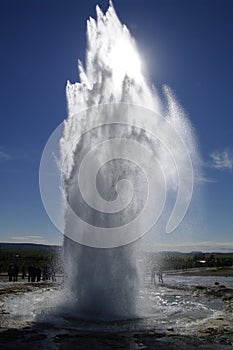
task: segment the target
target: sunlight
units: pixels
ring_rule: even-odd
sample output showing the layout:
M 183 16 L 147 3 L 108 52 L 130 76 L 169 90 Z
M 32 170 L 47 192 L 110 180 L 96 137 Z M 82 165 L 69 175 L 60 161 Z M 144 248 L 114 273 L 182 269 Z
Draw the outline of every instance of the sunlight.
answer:
M 114 79 L 117 82 L 121 83 L 124 78 L 125 75 L 127 75 L 131 78 L 133 78 L 137 80 L 141 77 L 141 64 L 139 56 L 135 49 L 132 46 L 122 40 L 117 43 L 112 51 L 110 63 L 113 71 Z

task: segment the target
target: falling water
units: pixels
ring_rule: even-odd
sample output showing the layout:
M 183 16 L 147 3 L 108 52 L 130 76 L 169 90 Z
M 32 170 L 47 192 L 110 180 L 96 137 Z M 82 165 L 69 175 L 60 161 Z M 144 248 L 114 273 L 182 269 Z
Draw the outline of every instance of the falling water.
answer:
M 140 286 L 140 271 L 138 267 L 137 258 L 140 245 L 132 239 L 134 233 L 128 224 L 136 218 L 140 218 L 134 228 L 143 227 L 151 214 L 139 215 L 143 210 L 143 206 L 149 194 L 147 187 L 148 178 L 151 179 L 150 197 L 154 204 L 154 211 L 159 215 L 159 204 L 164 200 L 163 193 L 156 190 L 163 187 L 164 176 L 160 173 L 158 164 L 162 167 L 166 182 L 166 190 L 170 194 L 170 202 L 174 204 L 174 194 L 178 188 L 177 167 L 184 175 L 186 165 L 178 146 L 173 148 L 173 158 L 148 132 L 147 113 L 156 113 L 162 116 L 182 138 L 193 161 L 196 159 L 195 143 L 190 123 L 168 87 L 162 88 L 166 102 L 162 103 L 154 87 L 151 87 L 143 76 L 140 58 L 136 44 L 126 26 L 121 24 L 111 2 L 108 11 L 104 15 L 97 5 L 97 19 L 90 18 L 87 22 L 87 41 L 86 66 L 78 62 L 80 82 L 72 84 L 68 81 L 66 89 L 68 108 L 68 117 L 64 124 L 64 132 L 60 141 L 62 173 L 64 187 L 65 209 L 65 230 L 64 249 L 66 285 L 73 297 L 72 308 L 77 315 L 93 318 L 124 318 L 138 315 L 137 303 Z M 120 227 L 119 234 L 129 234 L 129 239 L 121 244 L 115 243 L 111 245 L 108 239 L 111 229 Z M 86 239 L 92 230 L 97 232 L 101 228 L 106 229 L 106 246 L 103 238 L 99 244 L 98 238 L 93 238 L 89 245 Z M 94 152 L 83 180 L 79 176 L 86 156 L 90 150 Z M 145 129 L 138 127 L 135 120 L 138 113 L 143 114 Z M 166 138 L 166 130 L 159 123 L 157 133 L 160 139 Z M 134 146 L 135 142 L 142 144 L 142 149 L 137 152 Z M 97 175 L 95 181 L 97 193 L 92 183 L 92 173 Z M 117 144 L 102 142 L 103 140 L 117 142 Z M 145 158 L 146 148 L 149 154 L 147 162 Z M 143 167 L 150 172 L 150 175 L 145 174 Z M 115 205 L 116 210 L 111 210 L 111 205 Z M 129 157 L 125 156 L 126 152 L 131 152 Z M 136 155 L 139 162 L 134 161 Z M 169 200 L 165 201 L 169 208 Z M 90 226 L 82 224 L 86 221 Z M 153 163 L 157 159 L 156 167 Z M 81 221 L 74 218 L 79 217 Z M 124 232 L 125 227 L 129 228 Z

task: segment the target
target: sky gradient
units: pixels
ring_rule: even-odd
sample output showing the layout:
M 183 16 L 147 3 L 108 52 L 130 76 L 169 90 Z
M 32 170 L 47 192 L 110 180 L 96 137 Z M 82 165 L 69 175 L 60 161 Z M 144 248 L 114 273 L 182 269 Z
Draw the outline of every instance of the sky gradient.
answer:
M 233 2 L 229 0 L 193 0 L 189 1 L 177 0 L 115 0 L 114 5 L 120 20 L 126 25 L 137 42 L 143 64 L 143 70 L 149 82 L 161 91 L 162 84 L 169 85 L 189 116 L 196 133 L 203 166 L 203 173 L 198 195 L 200 199 L 194 206 L 186 223 L 180 232 L 168 237 L 150 235 L 155 249 L 194 250 L 233 250 L 233 41 Z M 65 85 L 68 79 L 72 82 L 78 81 L 77 59 L 85 60 L 86 40 L 86 21 L 89 16 L 95 17 L 95 9 L 96 1 L 24 0 L 1 0 L 0 5 L 0 59 L 1 95 L 0 113 L 1 117 L 0 140 L 0 242 L 32 242 L 54 244 L 61 244 L 62 237 L 49 220 L 41 202 L 38 179 L 40 158 L 44 147 L 51 133 L 66 117 Z M 108 6 L 108 1 L 97 1 L 104 12 Z

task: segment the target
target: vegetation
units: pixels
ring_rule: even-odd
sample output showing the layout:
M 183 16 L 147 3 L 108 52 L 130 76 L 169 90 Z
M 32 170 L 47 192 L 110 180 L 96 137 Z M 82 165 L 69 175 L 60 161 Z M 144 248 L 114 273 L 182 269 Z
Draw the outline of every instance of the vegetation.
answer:
M 149 264 L 151 266 L 159 265 L 164 271 L 177 270 L 184 270 L 184 271 L 188 269 L 206 267 L 219 269 L 224 267 L 229 268 L 233 267 L 233 253 L 211 253 L 193 252 L 189 253 L 169 252 L 163 252 L 159 253 L 150 255 Z
M 233 253 L 211 253 L 193 252 L 189 253 L 171 252 L 162 252 L 158 253 L 150 253 L 146 254 L 147 257 L 148 269 L 150 269 L 154 266 L 159 266 L 163 271 L 180 270 L 185 271 L 188 269 L 204 267 L 210 267 L 218 269 L 218 275 L 233 275 Z M 20 244 L 0 243 L 0 273 L 6 273 L 8 270 L 10 265 L 16 264 L 19 266 L 19 270 L 22 271 L 23 266 L 27 272 L 30 265 L 34 265 L 41 268 L 43 270 L 45 266 L 55 268 L 58 273 L 62 273 L 62 265 L 61 261 L 62 249 L 60 246 L 51 246 L 35 244 Z M 202 274 L 205 275 L 204 268 Z
M 32 244 L 16 244 L 0 243 L 0 273 L 6 273 L 8 270 L 10 265 L 17 264 L 19 267 L 19 271 L 22 271 L 23 267 L 27 272 L 30 265 L 34 265 L 42 269 L 46 266 L 56 268 L 57 272 L 61 272 L 61 247 L 57 246 L 52 246 Z

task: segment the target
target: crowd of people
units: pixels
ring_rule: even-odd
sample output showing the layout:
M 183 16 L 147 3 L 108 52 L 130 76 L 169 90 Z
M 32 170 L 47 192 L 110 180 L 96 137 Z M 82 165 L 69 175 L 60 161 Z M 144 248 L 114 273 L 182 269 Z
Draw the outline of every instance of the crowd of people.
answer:
M 41 280 L 46 281 L 50 280 L 55 281 L 56 281 L 55 273 L 54 269 L 47 266 L 47 265 L 43 268 L 43 272 L 42 269 L 38 266 L 31 265 L 28 267 L 28 271 L 26 274 L 26 268 L 23 266 L 21 270 L 22 274 L 21 273 L 21 277 L 23 280 L 27 277 L 28 282 L 40 282 Z M 9 266 L 8 273 L 9 282 L 16 282 L 18 281 L 20 269 L 19 267 L 16 263 Z
M 55 273 L 54 269 L 48 266 L 44 266 L 43 271 L 42 270 L 39 266 L 31 265 L 27 268 L 28 272 L 26 274 L 26 270 L 24 265 L 21 269 L 21 273 L 22 271 L 21 277 L 23 280 L 27 277 L 28 282 L 40 282 L 41 280 L 46 281 L 50 280 L 55 281 L 56 281 Z M 16 263 L 9 266 L 8 273 L 9 281 L 12 282 L 16 282 L 18 281 L 19 273 L 20 270 L 18 265 Z M 158 283 L 162 284 L 164 283 L 163 278 L 163 273 L 161 267 L 156 267 L 155 265 L 152 269 L 151 278 L 151 282 L 156 285 L 156 275 L 158 278 Z

